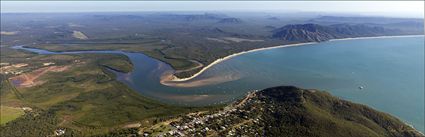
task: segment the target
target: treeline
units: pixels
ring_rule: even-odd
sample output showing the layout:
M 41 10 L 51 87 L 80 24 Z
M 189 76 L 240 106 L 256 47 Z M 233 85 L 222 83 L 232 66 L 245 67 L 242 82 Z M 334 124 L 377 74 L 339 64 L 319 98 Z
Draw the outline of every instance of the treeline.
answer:
M 0 133 L 2 137 L 31 137 L 36 136 L 40 137 L 45 136 L 49 136 L 54 134 L 53 132 L 57 127 L 58 122 L 59 122 L 56 116 L 52 113 L 44 112 L 39 111 L 41 110 L 34 110 L 31 112 L 27 112 L 24 116 L 20 117 L 15 120 L 10 122 L 5 125 L 0 127 Z
M 92 137 L 135 137 L 142 136 L 138 134 L 138 128 L 127 128 L 125 129 L 121 129 L 110 132 L 106 134 L 100 135 L 96 135 Z

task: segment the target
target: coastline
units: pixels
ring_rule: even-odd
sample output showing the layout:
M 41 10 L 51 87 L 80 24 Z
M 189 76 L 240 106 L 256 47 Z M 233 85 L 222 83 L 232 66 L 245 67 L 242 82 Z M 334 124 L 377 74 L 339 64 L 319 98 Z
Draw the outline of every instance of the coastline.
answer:
M 173 77 L 171 80 L 171 81 L 178 82 L 182 82 L 190 80 L 196 77 L 201 74 L 209 68 L 221 62 L 237 56 L 248 53 L 259 51 L 272 49 L 279 48 L 288 47 L 299 46 L 303 45 L 314 44 L 318 42 L 308 42 L 306 43 L 301 43 L 291 44 L 275 46 L 262 48 L 254 49 L 246 51 L 244 51 L 232 54 L 227 56 L 223 58 L 220 58 L 216 60 L 200 70 L 200 71 L 190 77 L 186 78 L 177 78 L 177 77 L 173 75 Z
M 395 38 L 410 37 L 414 37 L 425 36 L 425 35 L 397 35 L 393 36 L 381 36 L 365 37 L 360 37 L 348 38 L 336 39 L 332 39 L 328 41 L 337 41 L 352 40 L 367 39 L 372 39 L 387 38 Z
M 168 80 L 168 81 L 173 82 L 183 82 L 188 81 L 200 75 L 205 71 L 211 67 L 221 62 L 240 55 L 253 52 L 259 51 L 272 49 L 279 48 L 292 47 L 297 46 L 301 46 L 315 44 L 319 42 L 306 42 L 304 43 L 299 43 L 283 45 L 269 47 L 254 49 L 246 51 L 244 51 L 232 54 L 225 57 L 221 58 L 218 59 L 201 69 L 201 70 L 190 77 L 184 78 L 178 78 L 174 75 L 170 76 L 173 77 Z M 425 36 L 425 35 L 398 35 L 394 36 L 383 36 L 363 37 L 346 38 L 336 39 L 332 39 L 328 41 L 339 41 L 350 40 L 367 39 L 386 38 L 408 37 L 414 37 Z M 167 80 L 160 80 L 165 82 Z

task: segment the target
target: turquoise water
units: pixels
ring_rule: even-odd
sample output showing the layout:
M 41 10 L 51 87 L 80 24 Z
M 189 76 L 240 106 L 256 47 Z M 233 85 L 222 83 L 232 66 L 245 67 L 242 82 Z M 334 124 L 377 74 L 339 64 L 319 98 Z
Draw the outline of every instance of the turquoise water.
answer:
M 407 121 L 407 123 L 414 125 L 418 129 L 424 132 L 424 37 L 414 37 L 412 38 L 397 38 L 371 39 L 340 41 L 327 42 L 306 46 L 283 48 L 263 51 L 242 55 L 217 65 L 217 69 L 212 69 L 211 74 L 223 71 L 233 71 L 242 75 L 241 81 L 247 85 L 255 85 L 261 88 L 280 85 L 294 85 L 306 88 L 312 88 L 330 91 L 334 95 L 355 102 L 362 103 L 382 111 L 387 112 Z M 358 86 L 363 86 L 363 89 L 359 89 Z
M 143 95 L 165 102 L 186 105 L 206 105 L 227 102 L 243 96 L 249 91 L 282 85 L 293 85 L 305 88 L 311 88 L 329 91 L 335 96 L 355 102 L 365 104 L 379 110 L 392 114 L 412 125 L 420 131 L 424 132 L 424 42 L 424 36 L 419 37 L 407 37 L 389 38 L 334 41 L 295 47 L 280 48 L 249 53 L 232 58 L 216 65 L 207 70 L 193 81 L 211 78 L 221 78 L 228 81 L 221 83 L 198 87 L 188 88 L 179 88 L 160 85 L 160 77 L 165 71 L 173 71 L 169 65 L 141 54 L 116 51 L 100 51 L 54 52 L 32 49 L 26 49 L 43 54 L 70 54 L 93 53 L 107 53 L 124 54 L 128 56 L 134 65 L 134 70 L 128 74 L 117 73 L 118 79 Z M 364 89 L 358 89 L 361 85 Z

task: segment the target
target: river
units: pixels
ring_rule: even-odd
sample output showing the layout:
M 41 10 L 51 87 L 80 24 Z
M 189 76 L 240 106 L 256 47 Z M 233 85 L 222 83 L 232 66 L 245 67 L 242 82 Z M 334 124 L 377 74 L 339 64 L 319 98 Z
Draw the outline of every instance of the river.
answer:
M 64 52 L 53 52 L 37 49 L 24 48 L 20 45 L 13 48 L 29 50 L 41 54 L 71 54 L 102 53 L 123 54 L 129 57 L 134 66 L 134 71 L 127 73 L 113 72 L 118 75 L 118 80 L 144 95 L 163 102 L 184 105 L 207 105 L 228 102 L 243 96 L 249 91 L 258 90 L 273 86 L 286 85 L 293 85 L 305 88 L 311 88 L 329 91 L 334 95 L 347 100 L 364 104 L 399 117 L 419 130 L 424 132 L 424 40 L 424 36 L 406 37 L 363 39 L 337 41 L 332 41 L 293 47 L 279 48 L 249 53 L 234 57 L 213 66 L 200 75 L 188 82 L 205 82 L 214 83 L 196 87 L 174 87 L 162 85 L 160 81 L 163 74 L 174 72 L 169 65 L 140 53 L 134 53 L 118 51 L 86 51 Z

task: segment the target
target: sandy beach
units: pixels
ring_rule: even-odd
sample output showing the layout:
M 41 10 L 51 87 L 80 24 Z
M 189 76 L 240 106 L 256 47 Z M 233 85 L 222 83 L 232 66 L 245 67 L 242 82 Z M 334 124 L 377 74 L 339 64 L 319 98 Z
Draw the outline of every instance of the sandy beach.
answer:
M 172 81 L 172 80 L 174 77 L 173 73 L 169 72 L 165 72 L 161 77 L 160 83 L 163 85 L 174 87 L 183 87 L 187 88 L 192 87 L 196 87 L 208 85 L 221 83 L 231 81 L 233 81 L 241 78 L 240 76 L 236 74 L 224 75 L 217 75 L 210 77 L 188 81 Z
M 223 58 L 220 58 L 216 60 L 207 66 L 202 69 L 197 73 L 191 76 L 192 77 L 184 78 L 178 78 L 174 76 L 172 80 L 171 78 L 171 81 L 178 81 L 182 82 L 183 81 L 187 81 L 192 79 L 198 76 L 208 69 L 209 68 L 221 62 L 237 56 L 248 53 L 265 50 L 273 49 L 278 48 L 289 47 L 305 45 L 317 43 L 318 42 L 309 42 L 307 43 L 302 43 L 292 44 L 276 46 L 263 48 L 255 49 L 241 52 L 232 54 L 227 56 Z
M 362 37 L 350 38 L 336 39 L 332 39 L 328 41 L 336 41 L 351 40 L 366 39 L 370 39 L 385 38 L 390 38 L 405 37 L 414 37 L 425 36 L 423 35 L 402 35 L 398 36 L 384 36 L 368 37 Z
M 318 42 L 308 42 L 306 43 L 301 43 L 282 45 L 269 47 L 254 49 L 237 53 L 232 54 L 227 56 L 223 58 L 220 58 L 218 59 L 206 66 L 197 73 L 187 78 L 177 78 L 177 77 L 173 75 L 169 76 L 166 78 L 161 80 L 161 83 L 178 82 L 183 82 L 191 80 L 202 74 L 205 71 L 211 67 L 221 62 L 237 56 L 240 55 L 253 52 L 259 51 L 272 49 L 279 48 L 289 47 L 300 46 L 309 45 L 317 43 Z M 340 41 L 347 40 L 366 39 L 385 38 L 407 37 L 412 37 L 425 36 L 423 35 L 403 35 L 399 36 L 386 36 L 366 37 L 347 38 L 337 39 L 332 39 L 328 41 Z M 177 85 L 181 85 L 184 83 L 181 83 Z M 169 85 L 171 84 L 166 84 Z

